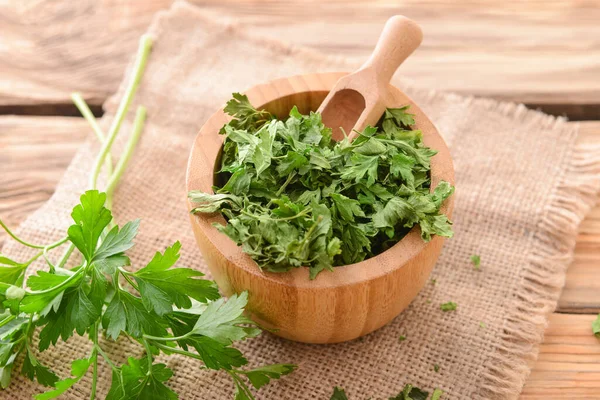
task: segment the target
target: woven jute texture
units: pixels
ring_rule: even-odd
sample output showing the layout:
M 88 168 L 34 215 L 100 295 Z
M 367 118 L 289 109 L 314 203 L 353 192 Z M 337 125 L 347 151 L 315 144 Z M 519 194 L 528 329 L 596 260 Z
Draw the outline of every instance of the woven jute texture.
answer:
M 399 392 L 406 382 L 425 389 L 442 388 L 447 399 L 517 398 L 541 343 L 548 315 L 555 307 L 573 251 L 578 224 L 593 204 L 600 185 L 600 151 L 576 146 L 577 127 L 519 105 L 438 93 L 395 81 L 432 118 L 450 147 L 456 170 L 455 237 L 447 241 L 433 273 L 436 284 L 427 285 L 406 311 L 385 327 L 359 340 L 335 345 L 311 345 L 289 342 L 267 333 L 238 345 L 253 365 L 284 362 L 298 363 L 298 371 L 260 390 L 257 399 L 328 399 L 335 385 L 344 387 L 352 399 L 386 398 Z M 156 40 L 136 102 L 147 106 L 149 118 L 143 136 L 115 197 L 114 213 L 120 223 L 136 218 L 143 219 L 136 246 L 130 253 L 136 266 L 148 261 L 154 253 L 179 240 L 183 243 L 182 264 L 207 272 L 191 232 L 185 202 L 185 166 L 193 139 L 205 120 L 230 97 L 231 93 L 271 79 L 303 73 L 355 69 L 353 62 L 287 46 L 273 40 L 256 38 L 240 27 L 212 22 L 198 8 L 178 2 L 168 11 L 157 16 L 150 30 Z M 17 233 L 35 242 L 47 242 L 61 237 L 70 222 L 69 212 L 85 188 L 98 146 L 90 133 L 91 141 L 79 150 L 51 200 L 22 224 Z M 169 385 L 184 399 L 232 399 L 232 383 L 226 374 L 200 369 L 200 363 L 175 356 L 166 360 L 176 373 Z M 40 358 L 64 377 L 69 373 L 68 361 L 88 353 L 88 339 L 76 336 L 42 354 Z M 4 399 L 28 399 L 43 388 L 17 377 L 10 388 L 0 394 Z M 126 340 L 101 344 L 117 359 L 142 353 L 142 349 Z M 100 125 L 107 129 L 125 85 L 108 103 Z M 31 253 L 10 243 L 2 251 L 21 260 Z M 64 398 L 86 398 L 87 378 Z M 102 398 L 110 382 L 110 372 L 102 367 L 99 385 Z M 459 304 L 456 312 L 441 312 L 440 304 L 451 300 Z M 468 258 L 473 254 L 481 254 L 481 271 L 475 271 Z M 125 133 L 116 145 L 117 157 L 126 137 Z M 128 119 L 121 130 L 127 134 L 132 124 Z M 408 339 L 399 343 L 400 334 Z M 434 363 L 441 367 L 435 374 Z

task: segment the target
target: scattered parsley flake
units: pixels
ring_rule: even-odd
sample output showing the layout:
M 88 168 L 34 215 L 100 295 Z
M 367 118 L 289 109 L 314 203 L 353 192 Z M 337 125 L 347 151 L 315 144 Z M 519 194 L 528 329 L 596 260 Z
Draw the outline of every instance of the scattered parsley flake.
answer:
M 472 255 L 470 258 L 471 261 L 474 266 L 475 269 L 478 270 L 480 269 L 480 263 L 481 261 L 480 256 L 475 254 L 476 255 Z
M 437 280 L 435 279 L 431 279 L 430 284 L 431 282 L 431 285 L 435 286 L 437 282 Z
M 398 339 L 398 342 L 401 342 L 406 340 L 406 336 L 404 335 L 400 335 Z
M 434 370 L 437 374 L 439 372 L 440 368 L 438 364 L 434 364 Z
M 479 322 L 479 326 L 482 328 L 486 328 L 486 324 L 483 322 Z
M 429 397 L 429 392 L 423 390 L 410 384 L 406 384 L 400 393 L 393 397 L 389 397 L 388 400 L 427 400 Z M 329 400 L 348 400 L 345 391 L 341 388 L 335 387 L 332 395 Z M 430 399 L 431 400 L 440 400 L 443 394 L 442 390 L 435 388 Z M 369 400 L 373 397 L 371 397 L 367 400 Z
M 592 331 L 595 336 L 600 339 L 600 314 L 598 314 L 597 318 L 592 323 Z
M 457 310 L 457 303 L 453 302 L 449 301 L 451 302 L 444 303 L 440 305 L 441 310 L 445 312 Z
M 348 400 L 348 398 L 343 388 L 336 387 L 335 386 L 334 391 L 330 399 L 331 400 Z

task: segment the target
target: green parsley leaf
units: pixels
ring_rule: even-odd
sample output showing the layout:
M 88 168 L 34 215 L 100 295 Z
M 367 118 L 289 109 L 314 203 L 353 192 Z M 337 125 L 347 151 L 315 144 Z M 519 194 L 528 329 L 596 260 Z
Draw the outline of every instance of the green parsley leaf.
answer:
M 388 108 L 384 115 L 384 119 L 394 119 L 397 124 L 401 126 L 407 127 L 415 124 L 414 115 L 406 112 L 409 106 L 406 106 L 398 108 Z
M 112 229 L 108 233 L 97 250 L 94 255 L 94 260 L 101 260 L 116 255 L 118 255 L 130 249 L 134 245 L 133 240 L 135 237 L 139 228 L 140 220 L 138 219 L 125 224 L 120 230 L 117 225 Z
M 247 376 L 254 388 L 259 389 L 270 382 L 271 379 L 279 379 L 281 376 L 286 375 L 294 371 L 297 367 L 291 364 L 275 364 L 257 368 L 247 371 L 243 371 L 243 374 Z
M 338 212 L 343 219 L 349 222 L 354 222 L 355 216 L 360 217 L 364 217 L 365 215 L 358 201 L 336 193 L 332 193 L 331 196 Z
M 377 179 L 378 166 L 379 160 L 379 156 L 369 156 L 358 153 L 354 153 L 350 159 L 350 163 L 342 173 L 341 178 L 345 180 L 353 180 L 357 183 L 361 181 L 366 175 L 366 186 L 369 187 L 373 185 Z
M 398 342 L 402 342 L 406 340 L 406 336 L 404 335 L 400 335 L 398 339 Z
M 440 368 L 438 364 L 434 364 L 433 369 L 434 367 L 434 370 L 436 373 L 439 372 Z
M 240 367 L 248 363 L 247 359 L 243 355 L 239 350 L 235 349 L 208 337 L 201 336 L 199 337 L 192 337 L 190 340 L 191 344 L 196 350 L 207 368 L 216 370 L 221 369 L 229 370 L 234 367 Z
M 172 304 L 179 308 L 188 308 L 192 305 L 190 298 L 203 302 L 216 299 L 220 296 L 214 282 L 203 279 L 196 279 L 205 276 L 201 272 L 187 268 L 172 268 L 179 259 L 180 242 L 176 242 L 173 246 L 167 248 L 163 254 L 157 252 L 148 265 L 133 274 L 136 281 L 139 285 L 142 301 L 146 309 L 155 311 L 159 316 L 172 312 Z
M 441 310 L 445 312 L 457 310 L 457 304 L 453 302 L 449 301 L 451 302 L 444 303 L 440 305 Z
M 21 371 L 23 375 L 27 376 L 31 380 L 37 379 L 37 380 L 41 385 L 54 387 L 57 381 L 58 381 L 58 377 L 48 368 L 42 365 L 29 348 L 27 348 L 23 362 Z
M 164 383 L 172 377 L 173 373 L 165 364 L 152 364 L 149 369 L 147 358 L 137 359 L 130 356 L 127 363 L 118 370 L 113 370 L 112 381 L 111 387 L 107 395 L 106 400 L 123 400 L 127 399 L 144 400 L 174 400 L 178 399 L 177 394 L 167 387 Z
M 81 380 L 89 368 L 91 361 L 90 359 L 79 359 L 72 362 L 71 367 L 71 375 L 73 375 L 73 378 L 69 378 L 62 380 L 56 382 L 54 391 L 52 390 L 33 396 L 37 400 L 48 400 L 56 398 L 63 394 L 75 384 Z
M 75 291 L 68 304 L 66 311 L 67 315 L 66 318 L 72 324 L 79 335 L 83 335 L 86 330 L 100 317 L 100 310 L 92 302 L 81 286 Z
M 161 323 L 159 316 L 147 310 L 143 304 L 141 299 L 123 290 L 118 290 L 113 297 L 106 310 L 103 316 L 102 323 L 106 330 L 107 335 L 115 340 L 118 337 L 121 331 L 125 331 L 130 335 L 134 337 L 140 337 L 144 334 L 148 334 L 160 336 L 165 335 L 166 331 Z
M 236 118 L 230 123 L 230 126 L 240 129 L 247 129 L 252 126 L 261 126 L 272 118 L 271 114 L 263 110 L 260 111 L 255 109 L 250 103 L 247 96 L 239 93 L 233 93 L 231 101 L 229 100 L 223 110 L 228 114 Z M 223 128 L 219 133 L 224 133 Z
M 40 351 L 44 351 L 50 347 L 50 344 L 55 345 L 60 337 L 63 341 L 67 341 L 73 334 L 75 328 L 72 324 L 70 319 L 67 319 L 67 307 L 70 301 L 66 301 L 60 304 L 60 308 L 55 311 L 50 311 L 39 323 L 43 328 L 39 333 L 40 340 L 38 345 Z
M 111 211 L 104 207 L 107 195 L 96 190 L 89 190 L 80 197 L 80 204 L 75 207 L 71 215 L 75 224 L 69 227 L 68 232 L 69 239 L 79 250 L 84 256 L 89 263 L 94 256 L 98 240 L 102 232 L 112 219 Z
M 13 285 L 16 284 L 23 275 L 25 270 L 29 265 L 26 263 L 18 263 L 0 254 L 0 282 L 1 282 Z
M 241 294 L 231 296 L 227 302 L 222 298 L 210 303 L 202 314 L 201 314 L 193 328 L 192 332 L 199 335 L 206 336 L 226 345 L 230 344 L 234 341 L 241 340 L 246 337 L 246 331 L 242 324 L 247 321 L 242 317 L 248 296 L 246 291 Z

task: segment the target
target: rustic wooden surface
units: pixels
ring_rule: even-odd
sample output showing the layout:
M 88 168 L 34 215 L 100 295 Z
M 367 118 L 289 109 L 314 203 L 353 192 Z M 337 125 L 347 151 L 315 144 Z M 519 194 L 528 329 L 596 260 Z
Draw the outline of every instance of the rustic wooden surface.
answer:
M 454 2 L 449 0 L 371 1 L 331 1 L 319 6 L 313 1 L 256 2 L 240 0 L 195 2 L 221 20 L 239 20 L 260 34 L 276 34 L 280 39 L 326 51 L 364 58 L 370 51 L 386 18 L 395 13 L 402 13 L 416 20 L 424 27 L 425 39 L 421 47 L 401 69 L 403 74 L 431 87 L 517 101 L 574 119 L 600 120 L 600 1 L 516 1 Z M 154 13 L 169 6 L 172 0 L 95 0 L 69 1 L 31 0 L 25 1 L 0 2 L 0 114 L 38 115 L 22 116 L 0 115 L 0 216 L 13 227 L 48 198 L 75 150 L 91 132 L 80 118 L 64 117 L 77 114 L 68 97 L 71 91 L 81 91 L 97 113 L 101 113 L 101 104 L 117 87 L 127 61 L 134 53 L 139 35 L 144 31 Z M 581 225 L 574 261 L 570 268 L 557 312 L 551 317 L 539 358 L 523 391 L 522 399 L 600 398 L 600 341 L 592 336 L 590 324 L 600 309 L 600 207 L 596 207 Z M 600 144 L 600 122 L 584 122 L 582 126 L 582 141 Z M 351 33 L 346 29 L 349 18 L 353 21 Z
M 600 40 L 600 6 L 597 1 L 558 0 L 542 1 L 497 0 L 457 2 L 450 0 L 369 1 L 365 0 L 305 1 L 191 0 L 221 21 L 237 19 L 259 34 L 274 35 L 283 40 L 329 52 L 336 52 L 365 59 L 372 49 L 381 27 L 390 15 L 402 14 L 419 22 L 426 34 L 423 44 L 401 69 L 404 75 L 418 80 L 424 85 L 440 89 L 513 100 L 540 107 L 555 114 L 567 114 L 572 117 L 600 119 Z M 124 63 L 133 55 L 139 34 L 145 29 L 155 12 L 166 8 L 173 0 L 25 0 L 0 1 L 0 20 L 2 27 L 0 38 L 0 109 L 7 113 L 49 114 L 55 111 L 76 114 L 69 100 L 70 91 L 80 91 L 97 110 L 107 96 L 114 92 L 122 77 Z M 352 29 L 348 30 L 348 21 L 352 21 Z

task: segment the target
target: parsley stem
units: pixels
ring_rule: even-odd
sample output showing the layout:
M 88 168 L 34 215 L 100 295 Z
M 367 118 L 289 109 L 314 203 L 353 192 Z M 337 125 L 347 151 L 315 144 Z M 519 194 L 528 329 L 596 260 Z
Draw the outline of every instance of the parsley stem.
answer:
M 113 144 L 116 137 L 127 112 L 130 104 L 136 92 L 140 82 L 152 44 L 152 38 L 148 35 L 143 35 L 140 40 L 135 64 L 133 68 L 133 75 L 126 89 L 123 97 L 120 103 L 112 123 L 107 136 L 97 157 L 92 174 L 90 178 L 90 188 L 95 189 L 97 185 L 97 180 L 102 166 Z
M 153 375 L 152 374 L 152 366 L 153 362 L 152 353 L 150 347 L 150 345 L 147 340 L 143 339 L 142 340 L 147 354 L 148 362 L 148 369 L 147 376 Z
M 105 140 L 105 136 L 102 130 L 99 126 L 96 119 L 85 101 L 82 96 L 78 93 L 71 93 L 71 99 L 82 115 L 90 125 L 92 129 L 96 135 L 100 143 L 103 143 Z M 109 177 L 112 173 L 112 168 L 113 166 L 110 151 L 107 155 L 105 165 L 106 163 L 106 172 Z
M 112 361 L 109 357 L 102 349 L 97 343 L 95 346 L 97 351 L 104 359 L 109 365 L 110 366 L 112 370 L 117 370 L 118 368 Z
M 50 260 L 48 256 L 48 249 L 49 248 L 45 247 L 42 252 L 45 260 L 49 267 L 50 272 L 53 273 L 55 272 L 55 267 L 53 263 Z
M 242 381 L 240 377 L 234 372 L 231 370 L 226 370 L 226 371 L 233 379 L 237 389 L 243 391 L 243 392 L 249 400 L 255 400 L 255 398 L 244 381 Z
M 10 236 L 19 243 L 31 248 L 42 249 L 46 248 L 51 249 L 59 246 L 64 243 L 68 239 L 66 237 L 56 242 L 46 245 L 38 245 L 30 243 L 20 238 L 14 234 L 2 220 L 0 220 L 0 225 L 6 232 Z
M 40 251 L 35 255 L 24 263 L 24 264 L 28 266 L 36 260 L 43 255 L 43 251 Z
M 74 244 L 72 243 L 71 242 L 61 257 L 58 263 L 57 268 L 63 268 L 70 257 L 75 248 Z
M 276 194 L 277 197 L 280 197 L 283 192 L 288 185 L 291 181 L 296 175 L 296 173 L 294 170 L 288 177 Z
M 244 210 L 240 210 L 240 213 L 246 215 L 255 219 L 265 219 L 273 221 L 285 221 L 292 220 L 305 215 L 312 211 L 312 208 L 309 207 L 305 209 L 292 216 L 288 217 L 280 218 L 274 218 L 263 216 L 256 216 L 255 214 L 249 213 Z
M 121 273 L 121 274 L 127 281 L 131 286 L 139 292 L 139 288 L 137 284 L 129 277 L 129 275 L 133 275 L 128 271 L 127 271 L 121 267 L 118 268 L 118 269 Z
M 142 106 L 139 106 L 136 111 L 132 134 L 130 136 L 124 151 L 119 160 L 116 166 L 114 173 L 111 174 L 105 190 L 107 194 L 107 199 L 112 196 L 114 190 L 126 168 L 143 129 L 146 117 L 146 108 Z
M 96 390 L 98 375 L 98 332 L 99 326 L 98 321 L 96 321 L 93 328 L 93 333 L 91 336 L 94 346 L 92 350 L 93 366 L 92 378 L 91 389 L 90 400 L 94 400 L 96 396 Z
M 6 318 L 5 318 L 2 320 L 0 320 L 0 327 L 2 327 L 10 322 L 16 318 L 16 315 L 11 314 Z
M 187 338 L 192 334 L 191 331 L 183 335 L 175 337 L 158 337 L 145 334 L 143 336 L 144 340 L 145 339 L 156 341 L 161 341 L 165 342 L 170 341 L 175 341 L 182 340 Z
M 68 284 L 73 280 L 75 280 L 75 278 L 79 278 L 79 277 L 85 270 L 85 268 L 80 268 L 72 275 L 71 275 L 65 280 L 59 284 L 50 288 L 44 290 L 34 291 L 30 291 L 26 289 L 25 290 L 27 295 L 36 295 L 48 293 L 55 291 L 58 289 L 60 289 Z
M 188 351 L 182 350 L 178 348 L 173 348 L 160 343 L 153 343 L 152 345 L 156 347 L 165 351 L 182 355 L 186 356 L 203 361 L 202 357 L 199 355 Z

